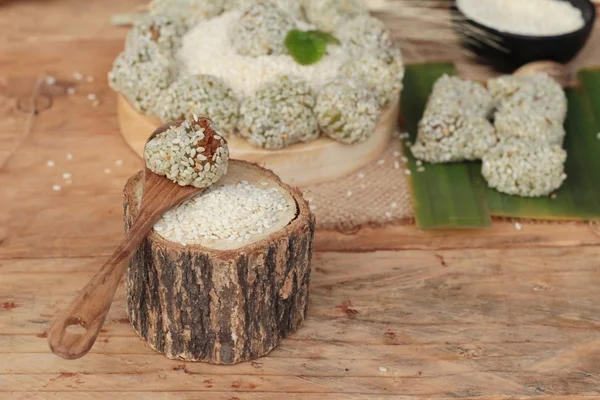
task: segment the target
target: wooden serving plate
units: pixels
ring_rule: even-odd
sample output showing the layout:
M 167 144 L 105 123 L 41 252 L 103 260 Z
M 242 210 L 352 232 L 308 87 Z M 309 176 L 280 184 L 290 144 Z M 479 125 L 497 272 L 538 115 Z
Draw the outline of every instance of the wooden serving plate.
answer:
M 253 162 L 272 170 L 286 183 L 301 186 L 331 181 L 358 170 L 378 158 L 389 145 L 396 126 L 399 110 L 399 101 L 383 111 L 375 131 L 371 137 L 362 143 L 348 145 L 323 137 L 312 142 L 301 144 L 296 144 L 280 150 L 267 150 L 251 146 L 244 138 L 236 137 L 228 139 L 231 158 Z M 126 142 L 139 156 L 143 158 L 143 149 L 148 137 L 162 122 L 157 118 L 144 115 L 135 110 L 123 96 L 118 93 L 118 118 L 121 132 Z

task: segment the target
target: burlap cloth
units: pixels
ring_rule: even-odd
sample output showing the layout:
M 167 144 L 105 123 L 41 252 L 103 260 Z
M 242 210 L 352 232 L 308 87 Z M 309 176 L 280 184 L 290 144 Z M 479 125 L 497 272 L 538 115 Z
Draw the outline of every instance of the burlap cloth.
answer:
M 379 159 L 355 172 L 335 181 L 299 188 L 304 192 L 304 196 L 308 201 L 316 217 L 318 229 L 335 230 L 349 234 L 363 226 L 380 226 L 390 223 L 411 222 L 414 214 L 412 206 L 410 189 L 402 159 L 402 147 L 400 139 L 395 136 L 389 149 L 384 152 Z

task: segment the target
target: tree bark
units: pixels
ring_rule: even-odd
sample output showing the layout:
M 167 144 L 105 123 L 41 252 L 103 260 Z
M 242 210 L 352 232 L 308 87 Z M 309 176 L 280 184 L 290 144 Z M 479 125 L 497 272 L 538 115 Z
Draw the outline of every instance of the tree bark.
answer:
M 297 217 L 284 228 L 269 235 L 258 242 L 233 250 L 215 250 L 198 246 L 185 246 L 165 240 L 154 232 L 150 233 L 131 259 L 125 278 L 128 316 L 135 330 L 154 349 L 170 358 L 219 364 L 233 364 L 258 358 L 270 352 L 282 339 L 298 329 L 306 317 L 309 295 L 310 272 L 315 221 L 299 191 L 280 183 L 283 189 L 290 192 L 297 204 Z M 139 209 L 141 174 L 130 178 L 125 188 L 124 207 L 126 231 L 130 227 Z M 242 163 L 247 168 L 261 168 L 252 164 Z M 264 169 L 264 174 L 273 174 Z

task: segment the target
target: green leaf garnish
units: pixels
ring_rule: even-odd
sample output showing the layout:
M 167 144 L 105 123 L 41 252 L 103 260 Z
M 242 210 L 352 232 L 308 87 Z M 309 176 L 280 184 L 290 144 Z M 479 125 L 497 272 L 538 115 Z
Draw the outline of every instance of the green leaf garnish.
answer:
M 294 29 L 287 33 L 284 43 L 290 54 L 296 62 L 302 65 L 310 65 L 316 63 L 325 55 L 328 44 L 339 44 L 339 40 L 328 33 L 316 30 L 304 31 Z

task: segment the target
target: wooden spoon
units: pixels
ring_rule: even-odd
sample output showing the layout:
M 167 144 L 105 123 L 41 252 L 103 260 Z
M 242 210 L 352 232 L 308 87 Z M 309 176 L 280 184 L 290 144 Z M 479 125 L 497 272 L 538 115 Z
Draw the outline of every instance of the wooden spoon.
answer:
M 77 294 L 68 308 L 57 316 L 48 332 L 48 342 L 51 350 L 60 357 L 67 359 L 77 359 L 86 354 L 92 347 L 104 322 L 111 305 L 118 284 L 128 265 L 127 261 L 142 242 L 156 221 L 169 209 L 205 190 L 191 186 L 181 186 L 164 177 L 160 176 L 145 168 L 142 199 L 139 214 L 126 236 L 110 258 L 81 291 Z M 166 130 L 171 126 L 181 124 L 181 120 L 162 125 L 154 131 L 148 141 Z

